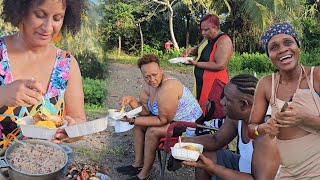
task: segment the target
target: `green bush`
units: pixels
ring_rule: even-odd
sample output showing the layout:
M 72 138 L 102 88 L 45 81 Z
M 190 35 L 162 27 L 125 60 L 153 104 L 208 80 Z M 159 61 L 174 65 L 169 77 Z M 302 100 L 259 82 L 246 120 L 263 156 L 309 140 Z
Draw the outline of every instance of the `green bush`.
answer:
M 241 72 L 242 62 L 242 58 L 240 54 L 238 53 L 234 53 L 228 65 L 228 71 L 235 72 L 235 73 L 237 72 Z
M 173 58 L 180 57 L 180 56 L 185 49 L 186 48 L 181 48 L 178 50 L 172 48 L 165 52 L 162 58 L 164 60 L 168 60 Z
M 102 107 L 105 101 L 106 95 L 106 82 L 102 80 L 96 80 L 88 78 L 85 78 L 82 80 L 83 84 L 84 94 L 84 98 L 85 104 L 96 105 L 100 106 Z
M 163 53 L 162 51 L 157 49 L 145 44 L 143 47 L 143 54 L 153 54 L 157 55 L 161 60 L 163 57 Z
M 83 53 L 75 55 L 75 58 L 78 60 L 81 73 L 83 78 L 100 79 L 105 79 L 107 74 L 107 63 L 104 61 L 98 59 L 97 57 L 94 53 L 86 52 L 84 53 Z
M 235 52 L 228 66 L 229 71 L 234 72 L 232 73 L 240 72 L 255 73 L 253 72 L 260 73 L 264 73 L 273 72 L 275 69 L 272 64 L 271 62 L 265 54 L 255 53 L 246 53 L 240 54 Z
M 312 66 L 320 66 L 320 49 L 315 49 L 315 50 L 308 52 L 301 52 L 300 55 L 300 63 L 305 65 Z
M 252 54 L 246 53 L 244 53 L 240 56 L 242 56 L 243 60 L 241 69 L 244 69 L 253 70 L 254 72 L 261 73 L 271 72 L 274 71 L 274 68 L 271 62 L 265 54 L 255 53 L 250 53 Z

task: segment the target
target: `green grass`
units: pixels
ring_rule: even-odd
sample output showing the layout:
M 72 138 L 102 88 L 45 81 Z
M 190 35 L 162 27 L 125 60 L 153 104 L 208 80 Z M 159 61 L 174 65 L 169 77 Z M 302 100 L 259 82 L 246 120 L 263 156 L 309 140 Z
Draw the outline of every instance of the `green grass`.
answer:
M 121 146 L 114 146 L 112 147 L 106 151 L 107 154 L 115 156 L 124 156 L 126 154 L 126 150 Z
M 107 114 L 107 108 L 103 105 L 97 105 L 85 103 L 85 110 L 87 117 L 88 120 L 96 119 L 101 117 L 105 117 Z
M 169 63 L 167 60 L 161 60 L 160 64 L 163 69 L 166 70 L 177 71 L 187 73 L 193 73 L 193 66 L 188 66 L 180 63 L 174 64 Z M 135 56 L 131 56 L 126 54 L 122 54 L 122 55 L 118 57 L 115 55 L 108 55 L 108 59 L 115 62 L 126 64 L 130 64 L 135 65 L 139 58 L 140 57 Z M 253 76 L 254 72 L 251 70 L 247 70 L 233 71 L 229 67 L 228 72 L 230 78 L 236 76 L 234 75 L 243 74 L 252 74 Z M 257 73 L 257 77 L 259 78 L 272 73 Z
M 85 157 L 92 161 L 98 162 L 99 161 L 104 158 L 107 152 L 107 148 L 105 148 L 98 152 L 97 151 L 93 151 L 92 148 L 88 147 L 89 148 L 81 147 L 76 147 L 78 148 L 74 148 L 74 151 L 76 155 Z
M 181 72 L 192 72 L 193 68 L 192 66 L 185 65 L 177 63 L 178 64 L 172 64 L 168 62 L 169 59 L 165 57 L 165 59 L 161 59 L 160 63 L 161 67 L 165 70 L 175 70 Z M 113 53 L 111 53 L 107 55 L 108 59 L 112 61 L 121 63 L 128 64 L 136 65 L 137 62 L 140 57 L 126 54 L 121 54 L 119 57 Z

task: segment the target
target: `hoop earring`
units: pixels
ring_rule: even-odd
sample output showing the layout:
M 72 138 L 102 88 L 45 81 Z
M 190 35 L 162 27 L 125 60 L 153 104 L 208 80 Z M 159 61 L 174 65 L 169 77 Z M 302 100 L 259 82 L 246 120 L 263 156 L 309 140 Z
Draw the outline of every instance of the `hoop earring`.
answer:
M 60 31 L 57 35 L 57 36 L 54 37 L 53 40 L 56 44 L 57 43 L 61 41 L 62 37 L 62 35 Z

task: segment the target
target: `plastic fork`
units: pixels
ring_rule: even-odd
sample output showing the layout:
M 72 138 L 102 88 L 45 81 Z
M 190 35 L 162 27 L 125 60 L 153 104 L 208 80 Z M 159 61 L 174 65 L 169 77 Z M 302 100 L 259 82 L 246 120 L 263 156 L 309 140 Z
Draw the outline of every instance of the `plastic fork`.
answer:
M 124 111 L 125 107 L 123 106 L 119 112 L 121 113 L 125 113 L 125 109 Z

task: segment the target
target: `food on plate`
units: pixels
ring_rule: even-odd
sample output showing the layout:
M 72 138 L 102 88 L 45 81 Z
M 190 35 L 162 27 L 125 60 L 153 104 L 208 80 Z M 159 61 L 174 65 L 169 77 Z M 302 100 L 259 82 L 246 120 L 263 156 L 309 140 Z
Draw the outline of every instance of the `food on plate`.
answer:
M 57 128 L 57 127 L 53 121 L 49 121 L 43 120 L 45 121 L 39 121 L 34 125 L 39 126 L 41 126 L 51 128 Z
M 199 151 L 200 153 L 200 149 L 191 145 L 185 145 L 187 146 L 183 146 L 182 148 L 190 150 Z
M 121 113 L 125 113 L 124 107 L 123 106 L 119 112 Z
M 63 125 L 64 123 L 64 119 L 58 116 L 52 115 L 48 116 L 42 113 L 37 112 L 33 117 L 33 119 L 38 123 L 34 124 L 37 125 L 41 124 L 41 126 L 44 126 L 50 128 L 54 128 L 52 127 L 52 123 L 55 125 L 57 127 L 59 127 Z M 47 121 L 51 121 L 49 122 Z M 50 122 L 53 122 L 51 123 Z
M 17 146 L 9 153 L 7 157 L 8 163 L 14 167 L 17 171 L 31 174 L 46 174 L 58 171 L 60 169 L 64 166 L 66 159 L 65 154 L 62 150 L 52 147 L 41 144 L 32 144 L 35 146 L 25 145 L 27 146 L 21 145 Z

